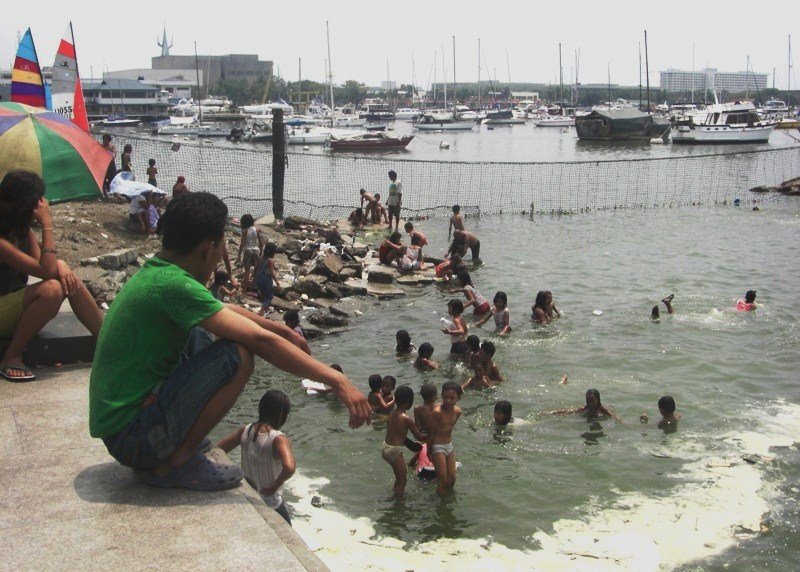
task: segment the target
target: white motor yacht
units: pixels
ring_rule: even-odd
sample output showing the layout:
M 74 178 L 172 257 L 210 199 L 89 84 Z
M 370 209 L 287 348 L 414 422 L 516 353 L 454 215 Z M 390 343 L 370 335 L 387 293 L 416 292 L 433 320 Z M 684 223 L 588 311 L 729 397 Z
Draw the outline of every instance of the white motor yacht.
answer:
M 754 143 L 767 142 L 777 123 L 775 120 L 762 120 L 759 116 L 755 107 L 750 101 L 709 105 L 705 112 L 700 112 L 688 118 L 676 121 L 672 127 L 671 134 L 674 143 Z

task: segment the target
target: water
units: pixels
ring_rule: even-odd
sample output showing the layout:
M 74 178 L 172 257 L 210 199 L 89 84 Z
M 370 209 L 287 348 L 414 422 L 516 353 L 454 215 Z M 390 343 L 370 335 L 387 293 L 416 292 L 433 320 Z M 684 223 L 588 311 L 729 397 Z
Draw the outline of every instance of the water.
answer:
M 292 440 L 299 468 L 286 493 L 296 528 L 316 553 L 333 569 L 484 569 L 493 564 L 510 569 L 548 568 L 635 569 L 788 569 L 796 567 L 800 516 L 798 509 L 800 398 L 797 383 L 800 303 L 797 298 L 800 215 L 799 203 L 781 200 L 763 205 L 761 211 L 730 207 L 629 210 L 556 217 L 492 216 L 466 222 L 481 237 L 484 265 L 471 272 L 476 287 L 490 299 L 498 289 L 508 293 L 513 333 L 508 339 L 495 338 L 488 328 L 472 332 L 497 343 L 496 360 L 508 380 L 495 390 L 467 393 L 459 404 L 464 412 L 454 431 L 455 450 L 462 464 L 453 496 L 438 500 L 433 485 L 410 477 L 404 501 L 391 500 L 392 471 L 379 454 L 385 430 L 381 423 L 355 431 L 347 428 L 346 410 L 332 397 L 306 397 L 298 381 L 260 361 L 253 380 L 216 435 L 253 419 L 263 390 L 273 386 L 288 392 L 294 406 L 285 430 Z M 374 304 L 343 333 L 312 344 L 315 356 L 327 363 L 339 362 L 347 375 L 365 392 L 370 373 L 391 374 L 417 391 L 423 381 L 467 380 L 467 370 L 447 359 L 448 340 L 438 329 L 451 294 L 432 286 L 410 291 L 406 298 Z M 394 357 L 394 333 L 407 328 L 415 344 L 431 341 L 443 369 L 424 375 Z M 613 406 L 626 423 L 541 415 L 542 411 L 581 405 L 589 387 L 598 388 L 604 404 Z M 565 317 L 547 326 L 534 326 L 528 318 L 536 291 L 550 289 Z M 672 394 L 683 417 L 677 433 L 666 435 L 657 428 L 659 396 Z M 492 426 L 492 407 L 500 398 L 511 401 L 518 424 L 501 432 Z M 418 224 L 428 235 L 433 255 L 445 250 L 447 221 L 431 220 Z M 758 290 L 759 310 L 748 315 L 731 310 L 734 302 L 750 288 Z M 672 292 L 677 313 L 652 323 L 649 309 Z M 323 508 L 311 508 L 310 497 L 316 494 L 326 500 Z M 652 421 L 642 426 L 637 417 L 646 410 Z

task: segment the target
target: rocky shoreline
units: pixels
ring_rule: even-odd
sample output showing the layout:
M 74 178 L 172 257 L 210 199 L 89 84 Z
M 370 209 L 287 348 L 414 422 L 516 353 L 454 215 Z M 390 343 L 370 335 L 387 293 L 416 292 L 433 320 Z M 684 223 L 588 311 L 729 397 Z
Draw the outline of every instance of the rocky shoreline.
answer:
M 281 287 L 272 303 L 277 312 L 271 316 L 278 321 L 286 310 L 300 311 L 302 325 L 309 339 L 336 332 L 346 327 L 351 319 L 362 314 L 368 306 L 380 300 L 405 296 L 407 288 L 430 284 L 435 281 L 433 264 L 440 262 L 426 256 L 427 270 L 401 274 L 397 269 L 380 264 L 376 252 L 377 244 L 370 244 L 366 237 L 371 235 L 381 240 L 386 233 L 386 226 L 370 226 L 356 231 L 345 221 L 320 221 L 299 217 L 289 217 L 277 222 L 266 216 L 255 224 L 267 239 L 278 246 L 275 262 Z M 100 307 L 107 309 L 125 283 L 160 247 L 159 239 L 130 232 L 125 225 L 127 205 L 104 201 L 88 201 L 55 205 L 53 210 L 59 254 L 84 282 Z M 242 271 L 235 260 L 241 234 L 238 221 L 232 220 L 227 226 L 226 239 L 234 274 L 238 278 Z M 248 293 L 237 292 L 228 301 L 256 311 L 260 302 Z

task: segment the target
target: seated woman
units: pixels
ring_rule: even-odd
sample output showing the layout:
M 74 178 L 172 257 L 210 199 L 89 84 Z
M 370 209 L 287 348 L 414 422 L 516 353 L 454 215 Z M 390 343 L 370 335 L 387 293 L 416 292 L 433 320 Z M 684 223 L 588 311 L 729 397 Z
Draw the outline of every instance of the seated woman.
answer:
M 46 324 L 56 316 L 65 297 L 68 299 L 76 316 L 96 338 L 103 320 L 103 315 L 83 283 L 63 261 L 57 260 L 50 208 L 44 197 L 45 182 L 35 173 L 17 170 L 8 172 L 0 184 L 0 338 L 12 339 L 0 363 L 0 376 L 10 381 L 29 381 L 36 378 L 23 361 L 23 353 L 27 345 Z M 31 227 L 34 220 L 42 226 L 41 245 Z M 29 275 L 41 278 L 41 282 L 28 286 Z

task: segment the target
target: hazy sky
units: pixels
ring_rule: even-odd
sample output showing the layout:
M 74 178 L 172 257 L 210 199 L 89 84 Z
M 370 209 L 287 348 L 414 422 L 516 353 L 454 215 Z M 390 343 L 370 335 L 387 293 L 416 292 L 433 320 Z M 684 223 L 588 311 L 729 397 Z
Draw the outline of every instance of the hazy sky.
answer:
M 17 33 L 31 27 L 42 66 L 52 65 L 57 46 L 70 18 L 74 26 L 81 76 L 100 75 L 103 69 L 150 68 L 150 57 L 161 54 L 156 42 L 165 26 L 174 44 L 171 54 L 193 54 L 195 40 L 199 54 L 257 53 L 262 60 L 273 60 L 283 76 L 294 81 L 298 76 L 298 58 L 302 58 L 303 78 L 323 81 L 326 55 L 326 19 L 330 24 L 334 83 L 356 78 L 372 86 L 387 78 L 387 59 L 391 79 L 403 84 L 412 82 L 412 53 L 415 64 L 417 86 L 427 86 L 432 79 L 436 55 L 439 82 L 442 78 L 442 46 L 449 82 L 453 76 L 452 36 L 456 36 L 456 80 L 475 81 L 478 75 L 478 37 L 482 46 L 481 78 L 487 80 L 487 70 L 501 82 L 558 82 L 558 45 L 561 41 L 565 84 L 574 77 L 575 51 L 580 48 L 579 80 L 583 83 L 606 83 L 609 63 L 612 83 L 638 85 L 638 51 L 645 27 L 648 31 L 651 85 L 658 86 L 658 71 L 671 67 L 691 69 L 694 43 L 694 68 L 715 67 L 721 71 L 744 71 L 749 54 L 753 70 L 771 74 L 775 67 L 777 88 L 787 87 L 787 38 L 794 28 L 796 45 L 800 48 L 800 1 L 776 0 L 767 6 L 740 1 L 716 2 L 649 2 L 616 1 L 590 4 L 569 10 L 556 3 L 512 2 L 405 2 L 359 1 L 247 2 L 235 0 L 224 2 L 123 1 L 25 2 L 10 0 L 4 4 L 0 28 L 0 68 L 10 69 L 16 51 Z M 792 87 L 797 89 L 800 83 L 793 68 Z

